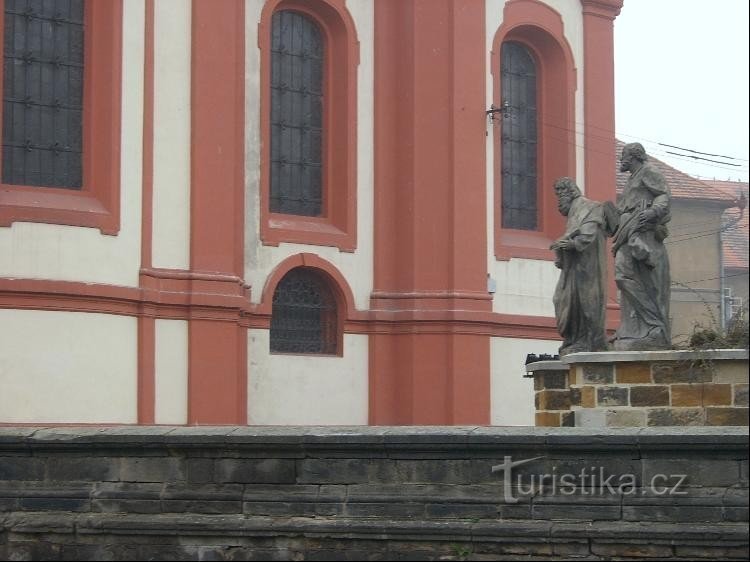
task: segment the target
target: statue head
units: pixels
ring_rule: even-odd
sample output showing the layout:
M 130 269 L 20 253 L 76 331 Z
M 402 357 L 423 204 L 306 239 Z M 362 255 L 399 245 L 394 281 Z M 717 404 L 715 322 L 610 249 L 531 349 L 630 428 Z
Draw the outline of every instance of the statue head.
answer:
M 642 144 L 636 142 L 627 144 L 623 147 L 620 159 L 620 172 L 633 171 L 633 162 L 635 161 L 641 163 L 645 162 L 648 158 L 645 150 Z
M 581 192 L 574 180 L 568 177 L 561 177 L 555 181 L 554 186 L 555 193 L 558 198 L 558 209 L 563 216 L 567 216 L 574 200 L 581 196 Z

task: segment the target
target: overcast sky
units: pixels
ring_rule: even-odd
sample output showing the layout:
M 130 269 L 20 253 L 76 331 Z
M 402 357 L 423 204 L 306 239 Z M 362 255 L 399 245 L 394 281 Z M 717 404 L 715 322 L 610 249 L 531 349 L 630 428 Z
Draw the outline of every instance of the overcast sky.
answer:
M 615 80 L 616 132 L 619 139 L 626 142 L 642 142 L 650 154 L 691 175 L 709 178 L 748 181 L 748 104 L 748 0 L 624 0 L 623 9 L 615 21 Z M 697 151 L 737 158 L 731 161 L 707 155 L 703 157 L 741 165 L 739 167 L 699 161 L 690 158 L 671 156 L 667 151 L 686 153 L 657 144 L 663 143 Z

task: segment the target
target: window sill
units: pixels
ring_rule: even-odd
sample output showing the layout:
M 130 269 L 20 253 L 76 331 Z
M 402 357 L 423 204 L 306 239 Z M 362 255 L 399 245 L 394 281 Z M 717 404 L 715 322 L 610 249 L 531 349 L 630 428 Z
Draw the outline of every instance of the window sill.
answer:
M 335 226 L 328 218 L 309 217 L 270 213 L 263 223 L 261 235 L 264 245 L 277 246 L 283 242 L 335 247 L 344 252 L 353 252 L 356 248 L 356 239 L 353 232 L 348 232 Z
M 87 191 L 39 187 L 19 186 L 3 184 L 0 188 L 0 226 L 10 226 L 15 222 L 31 222 L 97 228 L 105 235 L 116 235 L 120 228 L 118 217 L 107 209 L 101 200 Z
M 554 240 L 544 232 L 532 232 L 516 230 L 506 230 L 501 232 L 496 236 L 495 243 L 495 256 L 498 261 L 506 261 L 512 258 L 522 258 L 547 261 L 554 261 L 555 257 L 554 252 L 548 248 Z

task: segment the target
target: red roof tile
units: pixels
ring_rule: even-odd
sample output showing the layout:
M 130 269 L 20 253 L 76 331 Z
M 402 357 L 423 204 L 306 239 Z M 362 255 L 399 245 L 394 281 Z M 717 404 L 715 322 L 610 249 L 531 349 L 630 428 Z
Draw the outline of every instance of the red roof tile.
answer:
M 650 155 L 649 160 L 665 177 L 673 198 L 685 200 L 698 200 L 718 202 L 722 202 L 729 206 L 736 198 L 734 191 L 723 186 L 714 186 L 678 170 Z M 616 140 L 618 161 L 616 170 L 617 180 L 617 194 L 623 193 L 629 174 L 619 172 L 619 157 L 625 142 Z
M 723 234 L 724 264 L 726 268 L 748 270 L 748 258 L 750 231 L 749 211 L 746 207 L 740 221 L 727 229 Z M 749 186 L 748 182 L 723 181 L 715 180 L 704 180 L 705 183 L 715 188 L 730 191 L 738 198 L 744 193 L 746 199 L 750 196 L 748 190 Z M 726 210 L 723 221 L 728 222 L 736 219 L 740 211 L 736 208 Z

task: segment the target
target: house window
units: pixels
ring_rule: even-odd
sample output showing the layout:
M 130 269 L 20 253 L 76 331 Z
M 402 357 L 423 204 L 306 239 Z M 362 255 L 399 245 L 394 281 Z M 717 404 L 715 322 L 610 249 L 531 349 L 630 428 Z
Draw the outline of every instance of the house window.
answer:
M 270 351 L 278 353 L 337 354 L 338 336 L 338 322 L 337 303 L 328 281 L 313 269 L 301 267 L 293 269 L 286 274 L 277 285 L 273 298 L 270 337 Z
M 508 104 L 509 113 L 502 121 L 501 145 L 502 221 L 503 228 L 526 230 L 536 230 L 538 225 L 537 196 L 538 189 L 537 160 L 538 141 L 537 136 L 537 77 L 536 64 L 530 51 L 522 43 L 506 42 L 502 44 L 501 93 L 503 104 Z
M 84 44 L 84 13 L 82 1 L 28 2 L 6 0 L 4 12 L 4 68 L 2 182 L 8 184 L 80 189 L 82 185 L 82 135 Z
M 358 45 L 354 23 L 344 2 L 329 0 L 267 0 L 264 5 L 259 28 L 260 64 L 260 128 L 261 132 L 260 207 L 260 236 L 264 244 L 271 245 L 287 242 L 338 247 L 342 252 L 356 249 L 356 152 L 357 146 L 356 123 Z
M 324 43 L 321 31 L 314 21 L 302 14 L 287 10 L 273 13 L 271 57 L 271 192 L 270 203 L 272 212 L 308 216 L 320 216 L 322 208 L 322 160 Z
M 3 64 L 0 68 L 0 82 L 3 86 L 3 109 L 0 113 L 3 147 L 0 157 L 0 228 L 17 222 L 35 222 L 98 228 L 103 234 L 116 235 L 120 226 L 120 157 L 121 141 L 123 0 L 92 1 L 74 0 L 0 0 L 0 44 L 3 50 Z

